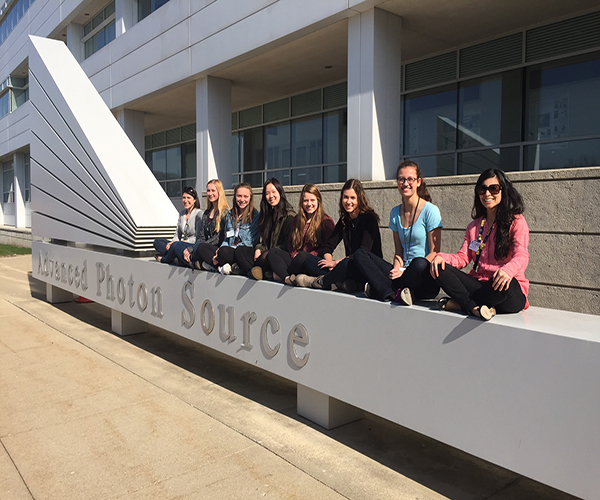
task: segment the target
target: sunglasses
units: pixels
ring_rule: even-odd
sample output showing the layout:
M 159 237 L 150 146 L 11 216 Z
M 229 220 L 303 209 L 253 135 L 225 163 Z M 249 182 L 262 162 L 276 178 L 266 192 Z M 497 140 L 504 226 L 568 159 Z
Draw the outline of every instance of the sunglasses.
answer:
M 502 187 L 498 184 L 492 184 L 488 186 L 483 185 L 479 185 L 476 187 L 476 191 L 478 195 L 483 195 L 488 191 L 489 191 L 491 195 L 495 195 L 499 194 L 502 189 Z

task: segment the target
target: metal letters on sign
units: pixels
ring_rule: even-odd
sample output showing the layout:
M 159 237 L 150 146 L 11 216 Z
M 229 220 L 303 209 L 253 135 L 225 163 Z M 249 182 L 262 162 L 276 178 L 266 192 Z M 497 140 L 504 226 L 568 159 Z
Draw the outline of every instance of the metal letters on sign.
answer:
M 127 257 L 115 256 L 106 256 L 102 261 L 98 260 L 92 264 L 90 258 L 97 258 L 102 255 L 94 252 L 45 244 L 36 242 L 34 246 L 50 247 L 55 253 L 86 253 L 80 262 L 67 257 L 56 258 L 53 253 L 39 249 L 37 253 L 36 277 L 56 286 L 90 298 L 107 306 L 177 333 L 177 329 L 164 323 L 174 324 L 186 331 L 201 330 L 208 338 L 217 327 L 218 337 L 224 345 L 239 344 L 239 348 L 247 353 L 254 349 L 253 338 L 266 360 L 271 360 L 279 354 L 282 344 L 287 347 L 288 357 L 296 368 L 303 368 L 309 360 L 309 334 L 306 327 L 299 323 L 292 325 L 287 334 L 287 341 L 284 341 L 281 322 L 274 316 L 268 315 L 260 323 L 260 328 L 253 325 L 260 319 L 255 311 L 247 310 L 240 314 L 236 314 L 236 306 L 223 303 L 213 304 L 209 298 L 199 299 L 195 283 L 189 280 L 183 281 L 180 292 L 175 294 L 163 291 L 159 278 L 153 276 L 152 282 L 137 277 L 136 266 L 127 266 Z M 151 269 L 167 269 L 167 267 L 150 261 L 130 260 Z M 166 297 L 179 297 L 179 301 L 165 308 Z M 128 269 L 127 274 L 121 275 L 122 268 Z M 172 318 L 176 313 L 178 320 Z

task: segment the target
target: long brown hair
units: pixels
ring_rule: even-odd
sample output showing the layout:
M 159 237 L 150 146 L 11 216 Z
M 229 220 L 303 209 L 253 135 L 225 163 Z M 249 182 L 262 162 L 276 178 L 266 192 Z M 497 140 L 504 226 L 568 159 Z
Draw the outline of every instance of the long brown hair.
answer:
M 417 177 L 417 179 L 421 179 L 421 185 L 417 189 L 417 193 L 419 197 L 427 201 L 431 202 L 432 200 L 431 196 L 428 191 L 424 177 L 418 163 L 410 160 L 403 160 L 397 168 L 396 176 L 396 180 L 398 179 L 399 173 L 402 168 L 409 167 L 415 168 Z
M 306 234 L 308 243 L 314 248 L 320 247 L 323 242 L 323 230 L 322 223 L 326 215 L 323 208 L 322 200 L 322 196 L 318 188 L 313 184 L 306 184 L 301 191 L 300 197 L 298 214 L 296 219 L 297 221 L 292 233 L 292 246 L 294 250 L 299 251 L 303 245 L 303 231 L 308 219 L 306 213 L 303 208 L 303 198 L 306 193 L 314 195 L 316 197 L 318 205 L 316 211 L 312 216 Z
M 339 214 L 341 219 L 345 222 L 349 216 L 348 212 L 344 209 L 343 202 L 343 192 L 350 189 L 356 191 L 359 214 L 364 213 L 371 213 L 376 217 L 378 222 L 380 222 L 380 218 L 373 208 L 370 205 L 362 184 L 358 179 L 348 179 L 341 189 L 339 203 Z
M 253 197 L 253 193 L 251 185 L 247 183 L 240 183 L 234 188 L 233 203 L 233 212 L 232 217 L 233 225 L 237 230 L 237 223 L 238 217 L 243 216 L 240 224 L 246 224 L 252 222 L 252 216 L 255 210 L 254 206 Z M 243 213 L 237 203 L 236 197 L 237 191 L 242 188 L 247 188 L 250 192 L 250 202 Z
M 215 230 L 218 233 L 220 229 L 221 219 L 224 213 L 230 209 L 224 190 L 223 185 L 221 181 L 217 179 L 212 179 L 207 184 L 207 189 L 210 184 L 213 184 L 217 190 L 218 196 L 216 211 L 214 215 L 216 217 Z M 211 202 L 207 200 L 206 207 L 206 211 L 213 209 Z

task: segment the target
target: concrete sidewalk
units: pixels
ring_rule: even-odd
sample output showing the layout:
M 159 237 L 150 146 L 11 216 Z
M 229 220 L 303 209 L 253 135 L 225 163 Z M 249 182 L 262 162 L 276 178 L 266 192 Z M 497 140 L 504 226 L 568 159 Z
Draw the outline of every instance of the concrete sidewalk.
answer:
M 44 286 L 31 278 L 31 256 L 0 258 L 0 496 L 1 500 L 42 499 L 289 499 L 490 499 L 495 500 L 572 499 L 567 495 L 373 416 L 328 432 L 295 414 L 295 385 L 154 327 L 147 333 L 121 338 L 110 332 L 110 310 L 96 304 L 69 303 L 55 306 L 44 302 Z

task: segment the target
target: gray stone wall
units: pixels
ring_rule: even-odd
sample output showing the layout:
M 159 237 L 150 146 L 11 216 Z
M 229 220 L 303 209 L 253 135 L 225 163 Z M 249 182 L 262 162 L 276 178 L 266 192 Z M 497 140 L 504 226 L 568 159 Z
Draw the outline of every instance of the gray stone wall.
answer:
M 526 204 L 525 214 L 530 230 L 530 261 L 526 274 L 531 283 L 529 298 L 531 305 L 600 315 L 600 186 L 600 167 L 509 173 L 509 177 L 523 196 Z M 473 189 L 478 175 L 440 177 L 428 179 L 427 184 L 434 203 L 440 208 L 444 227 L 442 234 L 442 250 L 446 252 L 456 252 L 462 243 L 465 229 L 469 222 L 473 198 Z M 380 216 L 385 259 L 391 260 L 394 252 L 392 236 L 388 226 L 390 209 L 401 202 L 395 181 L 364 182 L 370 202 Z M 320 185 L 326 210 L 337 222 L 339 193 L 342 184 Z M 285 188 L 290 200 L 297 208 L 301 186 Z M 255 204 L 259 203 L 261 190 L 255 189 Z

